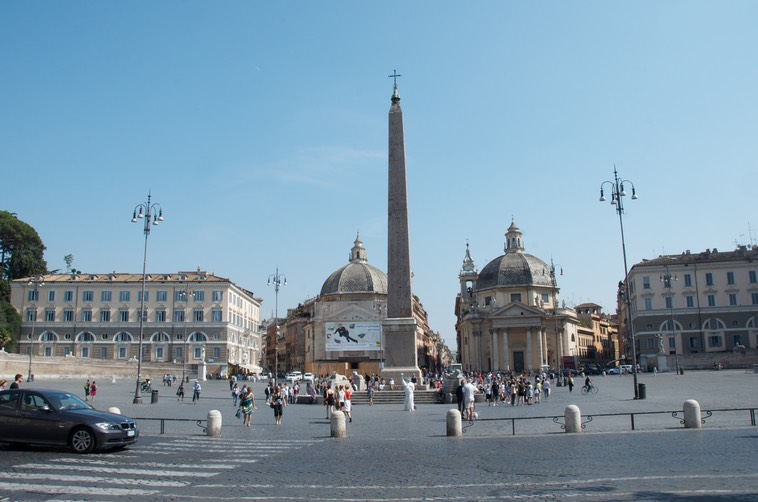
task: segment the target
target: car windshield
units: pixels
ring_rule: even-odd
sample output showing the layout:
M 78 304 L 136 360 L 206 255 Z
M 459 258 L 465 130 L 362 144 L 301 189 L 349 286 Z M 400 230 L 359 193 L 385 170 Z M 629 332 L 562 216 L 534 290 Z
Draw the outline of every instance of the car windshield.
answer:
M 63 392 L 49 393 L 47 396 L 54 406 L 61 410 L 91 409 L 93 409 L 90 405 L 75 395 Z

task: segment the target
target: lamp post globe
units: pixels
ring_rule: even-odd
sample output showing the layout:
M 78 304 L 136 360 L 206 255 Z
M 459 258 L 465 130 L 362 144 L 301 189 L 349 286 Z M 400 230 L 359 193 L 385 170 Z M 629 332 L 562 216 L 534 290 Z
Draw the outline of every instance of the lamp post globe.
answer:
M 39 287 L 44 285 L 43 277 L 39 275 L 36 275 L 29 280 L 28 284 L 34 287 L 31 293 L 31 297 L 34 302 L 34 307 L 31 311 L 32 325 L 30 339 L 27 383 L 33 381 L 32 370 L 32 362 L 34 347 L 34 340 L 37 315 L 37 304 L 39 300 Z
M 275 339 L 274 343 L 275 359 L 274 383 L 276 383 L 278 376 L 278 344 L 280 336 L 280 330 L 278 314 L 278 299 L 279 291 L 281 286 L 287 285 L 287 279 L 285 275 L 280 273 L 277 265 L 275 274 L 270 274 L 267 281 L 267 285 L 274 285 L 275 289 L 275 315 L 274 319 L 275 327 L 275 334 L 274 332 Z

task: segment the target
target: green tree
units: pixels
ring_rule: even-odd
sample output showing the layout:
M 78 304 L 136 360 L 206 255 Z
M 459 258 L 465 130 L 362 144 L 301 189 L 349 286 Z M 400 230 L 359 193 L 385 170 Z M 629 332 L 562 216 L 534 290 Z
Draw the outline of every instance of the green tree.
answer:
M 7 347 L 13 346 L 16 334 L 20 333 L 21 321 L 20 316 L 10 303 L 10 280 L 47 273 L 47 266 L 43 257 L 45 246 L 34 228 L 17 218 L 16 214 L 5 211 L 0 211 L 0 345 Z

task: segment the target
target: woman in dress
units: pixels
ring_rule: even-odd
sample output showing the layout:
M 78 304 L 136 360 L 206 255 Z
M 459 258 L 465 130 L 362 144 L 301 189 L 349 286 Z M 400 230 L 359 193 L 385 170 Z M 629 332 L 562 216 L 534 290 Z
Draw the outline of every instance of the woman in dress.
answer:
M 331 387 L 327 387 L 325 392 L 325 396 L 326 414 L 327 414 L 326 418 L 329 419 L 334 410 L 335 398 L 334 391 Z
M 240 401 L 239 408 L 241 410 L 243 421 L 243 426 L 251 427 L 251 420 L 253 411 L 257 409 L 255 405 L 254 397 L 252 386 L 246 388 L 244 394 L 240 397 Z
M 94 402 L 96 397 L 97 391 L 97 386 L 96 381 L 93 380 L 90 386 L 90 402 Z

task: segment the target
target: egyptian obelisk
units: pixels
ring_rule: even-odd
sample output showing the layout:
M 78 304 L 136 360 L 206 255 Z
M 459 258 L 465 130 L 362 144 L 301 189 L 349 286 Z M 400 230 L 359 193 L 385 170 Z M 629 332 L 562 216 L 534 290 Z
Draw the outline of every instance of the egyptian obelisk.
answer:
M 396 79 L 399 75 L 395 72 L 392 76 L 395 80 L 389 115 L 388 175 L 388 282 L 387 317 L 383 322 L 385 365 L 380 374 L 386 379 L 394 378 L 397 385 L 401 385 L 400 375 L 410 378 L 414 375 L 420 379 L 418 364 L 416 337 L 416 322 L 413 316 L 407 194 L 403 118 Z

